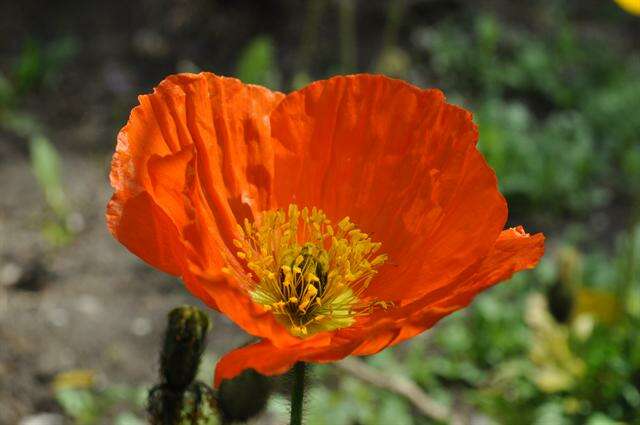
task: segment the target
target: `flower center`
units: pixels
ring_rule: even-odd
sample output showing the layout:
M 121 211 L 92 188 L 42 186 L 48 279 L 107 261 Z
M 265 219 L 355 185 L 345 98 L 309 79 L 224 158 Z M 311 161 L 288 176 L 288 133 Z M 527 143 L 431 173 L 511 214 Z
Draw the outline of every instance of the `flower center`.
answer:
M 273 313 L 278 320 L 295 336 L 304 337 L 320 331 L 326 331 L 351 326 L 358 316 L 369 314 L 375 306 L 386 308 L 388 302 L 365 300 L 362 295 L 377 272 L 376 268 L 383 264 L 388 257 L 384 254 L 376 254 L 382 245 L 372 241 L 367 234 L 361 231 L 346 217 L 337 223 L 335 228 L 323 212 L 315 208 L 310 211 L 306 208 L 300 209 L 292 203 L 286 213 L 282 210 L 263 212 L 254 224 L 245 219 L 244 226 L 239 226 L 242 237 L 233 242 L 239 250 L 236 254 L 253 273 L 246 279 L 247 287 L 254 301 Z

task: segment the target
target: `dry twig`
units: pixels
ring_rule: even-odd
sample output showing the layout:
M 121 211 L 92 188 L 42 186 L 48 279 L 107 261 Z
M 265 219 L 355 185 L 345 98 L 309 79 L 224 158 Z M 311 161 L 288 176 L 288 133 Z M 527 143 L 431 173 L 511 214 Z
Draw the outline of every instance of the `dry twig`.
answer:
M 414 407 L 424 415 L 433 419 L 454 425 L 464 423 L 459 416 L 454 414 L 449 407 L 443 405 L 427 395 L 415 382 L 402 376 L 386 374 L 362 361 L 354 358 L 347 358 L 335 364 L 338 368 L 350 374 L 359 379 L 379 388 L 387 390 L 406 398 L 412 403 Z

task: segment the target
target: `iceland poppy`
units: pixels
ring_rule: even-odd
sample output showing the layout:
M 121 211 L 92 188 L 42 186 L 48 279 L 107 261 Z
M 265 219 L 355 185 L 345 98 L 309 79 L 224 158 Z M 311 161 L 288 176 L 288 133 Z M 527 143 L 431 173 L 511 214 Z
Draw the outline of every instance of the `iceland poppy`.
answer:
M 518 271 L 533 267 L 543 254 L 544 236 L 527 234 L 522 227 L 504 229 L 508 208 L 497 187 L 497 178 L 475 146 L 479 135 L 469 112 L 447 103 L 440 90 L 423 90 L 401 81 L 377 75 L 340 76 L 314 83 L 288 95 L 209 73 L 173 75 L 162 81 L 152 94 L 144 95 L 119 134 L 110 176 L 115 192 L 108 206 L 107 219 L 111 233 L 128 249 L 153 266 L 179 277 L 193 294 L 228 317 L 260 341 L 228 353 L 217 364 L 215 383 L 234 377 L 248 367 L 268 375 L 286 372 L 295 362 L 329 362 L 351 355 L 369 355 L 412 337 L 433 326 L 441 318 L 468 305 L 476 294 Z

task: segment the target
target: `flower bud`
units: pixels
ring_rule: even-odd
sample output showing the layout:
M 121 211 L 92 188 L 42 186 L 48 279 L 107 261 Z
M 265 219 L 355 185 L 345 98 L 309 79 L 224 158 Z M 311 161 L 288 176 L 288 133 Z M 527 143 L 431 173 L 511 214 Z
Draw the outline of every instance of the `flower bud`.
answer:
M 246 369 L 241 374 L 230 380 L 225 380 L 221 382 L 218 393 L 218 407 L 226 421 L 230 422 L 239 421 L 246 421 L 261 412 L 265 407 L 270 395 L 272 388 L 271 381 L 266 377 L 258 373 L 252 369 Z
M 206 345 L 206 336 L 211 327 L 210 321 L 207 315 L 197 308 L 189 306 L 182 306 L 172 310 L 168 316 L 168 323 L 161 358 L 161 367 L 160 371 L 162 383 L 173 390 L 182 393 L 192 382 L 196 376 L 202 353 Z

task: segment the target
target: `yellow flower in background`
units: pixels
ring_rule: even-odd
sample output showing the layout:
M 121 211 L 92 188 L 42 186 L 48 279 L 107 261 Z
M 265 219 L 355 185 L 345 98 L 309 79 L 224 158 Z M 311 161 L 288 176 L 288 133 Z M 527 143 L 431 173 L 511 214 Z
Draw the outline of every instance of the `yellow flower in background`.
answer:
M 627 12 L 634 15 L 640 16 L 640 0 L 615 0 L 615 1 L 619 6 L 620 7 Z
M 56 392 L 69 389 L 87 389 L 92 388 L 95 384 L 95 371 L 87 369 L 76 369 L 60 373 L 55 376 L 53 383 L 53 387 Z

